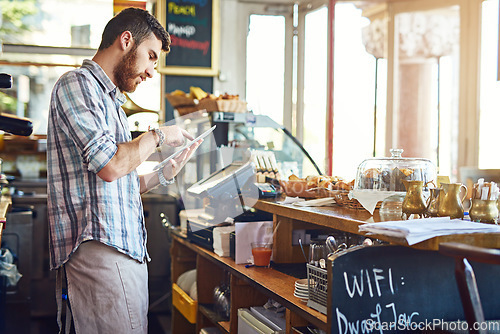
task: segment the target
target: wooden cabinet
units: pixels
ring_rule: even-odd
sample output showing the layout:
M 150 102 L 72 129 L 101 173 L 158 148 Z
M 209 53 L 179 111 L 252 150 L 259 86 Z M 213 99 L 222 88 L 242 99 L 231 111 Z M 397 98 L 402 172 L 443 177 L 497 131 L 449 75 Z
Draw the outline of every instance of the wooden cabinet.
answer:
M 241 264 L 237 264 L 230 258 L 220 257 L 212 252 L 195 245 L 186 240 L 181 236 L 174 234 L 172 244 L 172 281 L 176 282 L 179 275 L 190 269 L 197 268 L 198 312 L 196 324 L 191 324 L 181 315 L 179 310 L 174 308 L 172 314 L 172 333 L 198 333 L 200 329 L 206 326 L 215 326 L 227 333 L 237 333 L 237 309 L 253 306 L 262 306 L 270 297 L 286 307 L 287 328 L 310 323 L 326 331 L 326 315 L 308 307 L 296 297 L 293 296 L 295 278 L 272 269 L 253 267 L 247 268 Z M 214 288 L 226 279 L 229 275 L 231 309 L 229 321 L 220 319 L 214 309 L 213 294 Z
M 176 282 L 179 275 L 190 269 L 197 268 L 198 308 L 196 324 L 190 324 L 174 307 L 172 333 L 198 333 L 201 328 L 216 326 L 227 333 L 237 333 L 237 308 L 262 305 L 271 297 L 286 308 L 287 333 L 292 333 L 292 327 L 311 324 L 330 333 L 328 317 L 305 304 L 293 295 L 296 278 L 270 268 L 247 267 L 236 263 L 230 258 L 218 256 L 212 252 L 191 243 L 181 235 L 174 233 L 171 250 L 172 260 L 172 282 Z M 358 232 L 359 225 L 380 220 L 377 211 L 373 217 L 367 211 L 337 207 L 301 208 L 289 205 L 282 205 L 267 201 L 259 201 L 254 207 L 273 214 L 273 224 L 276 229 L 273 250 L 274 261 L 278 263 L 306 263 L 300 246 L 293 246 L 292 235 L 294 229 L 320 229 L 335 233 L 339 231 L 355 234 L 363 234 Z M 454 241 L 488 247 L 500 248 L 500 234 L 461 234 L 459 235 L 437 237 L 414 245 L 414 249 L 437 250 L 439 242 Z M 221 320 L 213 309 L 213 291 L 224 279 L 229 276 L 231 295 L 230 320 Z M 393 244 L 408 246 L 405 240 L 381 236 L 375 237 Z

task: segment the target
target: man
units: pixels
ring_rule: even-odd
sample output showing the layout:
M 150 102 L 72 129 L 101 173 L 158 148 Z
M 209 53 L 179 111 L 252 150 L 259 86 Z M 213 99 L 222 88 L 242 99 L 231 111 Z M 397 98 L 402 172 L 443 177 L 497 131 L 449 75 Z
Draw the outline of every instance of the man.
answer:
M 51 98 L 48 131 L 48 208 L 51 269 L 57 270 L 58 323 L 61 331 L 61 290 L 62 274 L 65 273 L 71 314 L 67 316 L 66 329 L 72 317 L 76 333 L 147 333 L 148 287 L 146 233 L 140 194 L 157 186 L 170 184 L 201 142 L 196 142 L 158 172 L 138 176 L 135 170 L 156 148 L 166 144 L 173 146 L 182 145 L 186 138 L 192 140 L 193 136 L 176 126 L 165 126 L 147 132 L 132 141 L 125 113 L 120 106 L 126 101 L 123 92 L 133 92 L 141 82 L 151 77 L 161 52 L 169 53 L 170 37 L 157 20 L 145 10 L 128 7 L 109 21 L 104 30 L 100 47 L 92 60 L 85 60 L 80 68 L 64 74 L 55 85 Z

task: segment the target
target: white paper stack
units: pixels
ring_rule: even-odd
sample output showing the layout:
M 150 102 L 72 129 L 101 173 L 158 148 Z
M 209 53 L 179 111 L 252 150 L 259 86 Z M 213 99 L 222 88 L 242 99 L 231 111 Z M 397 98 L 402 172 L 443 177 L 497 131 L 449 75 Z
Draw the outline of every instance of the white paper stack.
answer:
M 451 219 L 448 217 L 431 218 L 415 219 L 400 221 L 392 221 L 366 224 L 359 226 L 359 231 L 371 234 L 376 234 L 402 238 L 406 239 L 409 245 L 412 245 L 437 236 L 457 234 L 480 233 L 500 233 L 500 226 L 492 224 L 477 223 L 459 219 Z
M 230 234 L 235 231 L 235 225 L 231 226 L 217 227 L 213 229 L 213 245 L 214 251 L 218 256 L 225 257 L 230 257 Z

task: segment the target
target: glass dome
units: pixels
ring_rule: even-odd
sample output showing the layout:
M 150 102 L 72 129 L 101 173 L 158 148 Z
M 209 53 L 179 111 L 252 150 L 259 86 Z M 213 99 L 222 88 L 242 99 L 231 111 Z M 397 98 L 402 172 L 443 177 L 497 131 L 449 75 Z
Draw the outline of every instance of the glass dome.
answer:
M 366 159 L 358 166 L 354 189 L 359 190 L 394 191 L 398 192 L 406 190 L 402 180 L 415 180 L 424 181 L 424 186 L 430 182 L 436 183 L 437 172 L 436 167 L 430 160 L 421 158 L 402 158 L 403 149 L 390 149 L 392 157 L 376 158 Z

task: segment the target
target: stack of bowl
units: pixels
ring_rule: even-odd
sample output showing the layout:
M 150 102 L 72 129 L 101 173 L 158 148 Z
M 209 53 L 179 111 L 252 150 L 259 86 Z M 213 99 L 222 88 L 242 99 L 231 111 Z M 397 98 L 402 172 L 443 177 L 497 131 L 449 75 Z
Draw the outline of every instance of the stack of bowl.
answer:
M 297 280 L 295 283 L 294 296 L 302 300 L 300 301 L 307 302 L 308 300 L 309 295 L 308 290 L 308 280 L 306 279 L 300 279 L 302 280 Z

